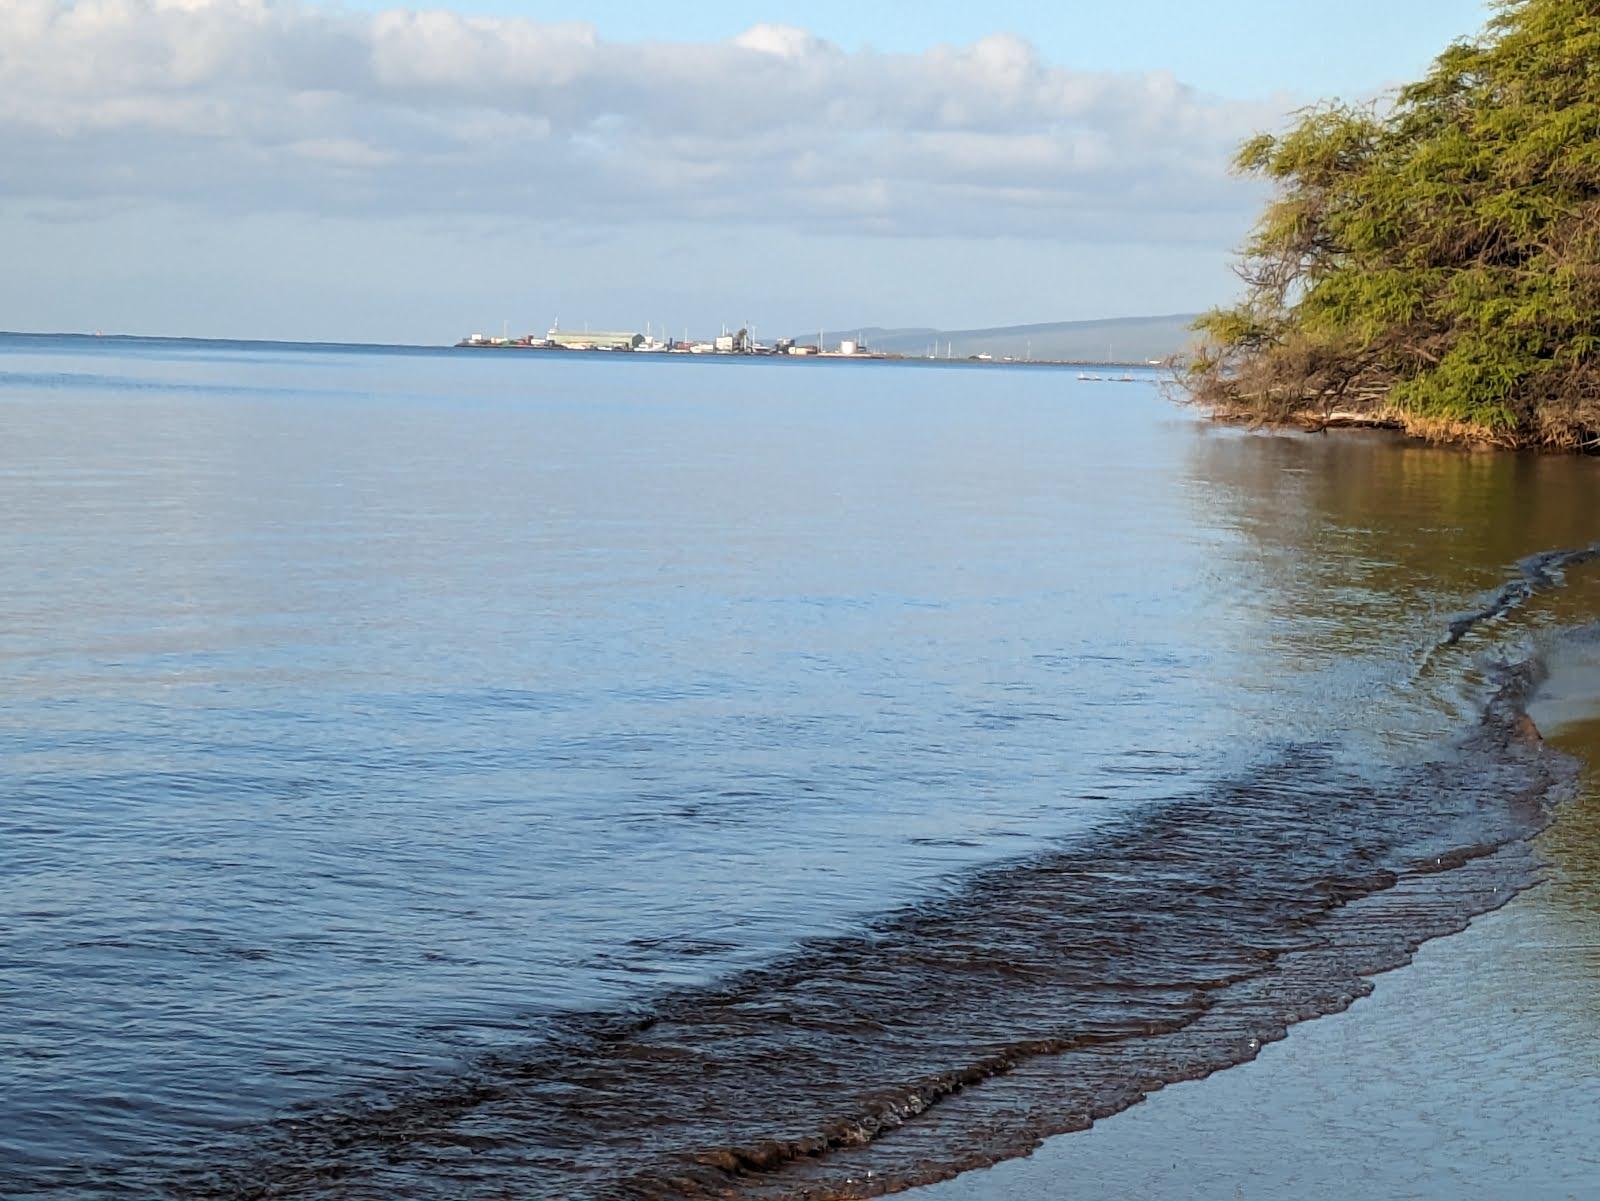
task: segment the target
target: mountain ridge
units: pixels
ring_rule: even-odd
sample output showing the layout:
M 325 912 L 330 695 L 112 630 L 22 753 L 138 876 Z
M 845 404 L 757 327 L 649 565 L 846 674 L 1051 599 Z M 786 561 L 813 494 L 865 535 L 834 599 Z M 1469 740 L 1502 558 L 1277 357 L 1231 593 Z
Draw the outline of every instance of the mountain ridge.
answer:
M 825 344 L 832 346 L 845 339 L 859 340 L 868 349 L 896 354 L 962 358 L 983 354 L 999 357 L 1046 359 L 1092 362 L 1140 362 L 1166 358 L 1184 351 L 1193 339 L 1192 324 L 1198 314 L 1187 313 L 1024 324 L 953 330 L 919 327 L 859 326 L 820 330 Z M 797 343 L 814 343 L 818 331 L 796 336 Z

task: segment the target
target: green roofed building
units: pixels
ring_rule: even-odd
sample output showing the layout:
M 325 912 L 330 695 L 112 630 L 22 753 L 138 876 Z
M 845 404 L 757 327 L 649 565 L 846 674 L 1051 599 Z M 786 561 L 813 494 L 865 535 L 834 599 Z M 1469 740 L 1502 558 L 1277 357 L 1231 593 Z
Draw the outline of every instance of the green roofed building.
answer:
M 633 350 L 645 342 L 644 335 L 632 332 L 596 332 L 592 331 L 576 332 L 551 330 L 548 337 L 549 342 L 553 345 L 570 349 L 580 349 Z

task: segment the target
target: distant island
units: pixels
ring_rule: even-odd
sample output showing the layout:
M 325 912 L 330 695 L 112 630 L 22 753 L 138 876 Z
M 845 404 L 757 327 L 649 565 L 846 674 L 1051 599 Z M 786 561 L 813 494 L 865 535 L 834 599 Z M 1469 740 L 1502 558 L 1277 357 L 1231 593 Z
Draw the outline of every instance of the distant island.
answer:
M 972 329 L 863 326 L 845 329 L 826 329 L 761 343 L 747 327 L 708 338 L 658 339 L 648 325 L 645 331 L 571 331 L 553 327 L 545 335 L 491 336 L 472 334 L 455 344 L 468 349 L 604 350 L 643 353 L 750 354 L 863 358 L 937 359 L 1134 366 L 1168 363 L 1184 352 L 1194 338 L 1195 314 L 1168 315 L 1059 322 Z

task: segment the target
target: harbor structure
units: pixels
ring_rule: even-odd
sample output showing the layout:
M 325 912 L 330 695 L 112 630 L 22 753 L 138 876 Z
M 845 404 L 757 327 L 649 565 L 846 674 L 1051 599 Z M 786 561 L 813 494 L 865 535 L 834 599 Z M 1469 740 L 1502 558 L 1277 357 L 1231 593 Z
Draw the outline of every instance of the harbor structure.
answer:
M 646 342 L 645 336 L 637 332 L 617 331 L 563 331 L 552 329 L 547 336 L 548 344 L 566 349 L 590 349 L 631 351 L 637 349 Z

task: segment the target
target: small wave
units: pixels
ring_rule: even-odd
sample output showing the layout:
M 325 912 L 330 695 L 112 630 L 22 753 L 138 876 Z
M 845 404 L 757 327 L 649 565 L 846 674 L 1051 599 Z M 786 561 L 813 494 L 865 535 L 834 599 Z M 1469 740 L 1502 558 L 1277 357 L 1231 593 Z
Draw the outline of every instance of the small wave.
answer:
M 1339 736 L 1281 747 L 1240 778 L 1145 809 L 1084 843 L 973 874 L 952 894 L 884 917 L 855 936 L 807 940 L 785 959 L 713 984 L 671 992 L 645 1010 L 558 1017 L 538 1045 L 481 1060 L 459 1076 L 298 1111 L 207 1168 L 149 1180 L 159 1192 L 214 1198 L 335 1198 L 361 1192 L 421 1199 L 511 1195 L 571 1199 L 876 1196 L 1028 1151 L 1044 1136 L 1083 1128 L 1164 1086 L 1246 1061 L 1295 1022 L 1341 1009 L 1370 989 L 1369 976 L 1406 962 L 1417 945 L 1505 902 L 1536 878 L 1531 838 L 1572 785 L 1575 765 L 1543 744 L 1526 713 L 1543 668 L 1535 659 L 1503 669 L 1475 727 L 1433 759 L 1378 767 L 1344 760 Z M 1599 546 L 1533 556 L 1483 609 L 1451 622 L 1449 642 L 1561 581 L 1564 569 L 1600 557 Z M 711 942 L 678 933 L 649 943 L 659 953 L 693 957 Z
M 1528 600 L 1537 593 L 1557 586 L 1562 582 L 1564 570 L 1600 558 L 1600 543 L 1586 548 L 1551 551 L 1528 557 L 1517 564 L 1519 576 L 1506 584 L 1480 609 L 1458 616 L 1449 623 L 1448 634 L 1441 645 L 1454 646 L 1476 627 L 1508 613 Z
M 1334 743 L 1297 745 L 1234 783 L 1177 800 L 1082 845 L 974 875 L 955 895 L 889 916 L 855 937 L 812 940 L 777 964 L 665 997 L 647 1011 L 568 1018 L 539 1046 L 485 1060 L 456 1080 L 294 1114 L 234 1163 L 170 1184 L 181 1195 L 239 1198 L 347 1196 L 349 1186 L 412 1198 L 508 1195 L 577 1199 L 878 1194 L 1026 1150 L 1040 1137 L 1086 1124 L 1170 1081 L 1201 1075 L 1247 1058 L 1294 1021 L 1348 1005 L 1370 972 L 1402 962 L 1419 940 L 1458 926 L 1531 880 L 1528 857 L 1498 850 L 1538 829 L 1569 768 L 1529 733 L 1522 710 L 1539 674 L 1529 663 L 1508 671 L 1476 730 L 1442 758 L 1378 774 L 1341 761 Z M 1434 835 L 1417 839 L 1420 813 Z

